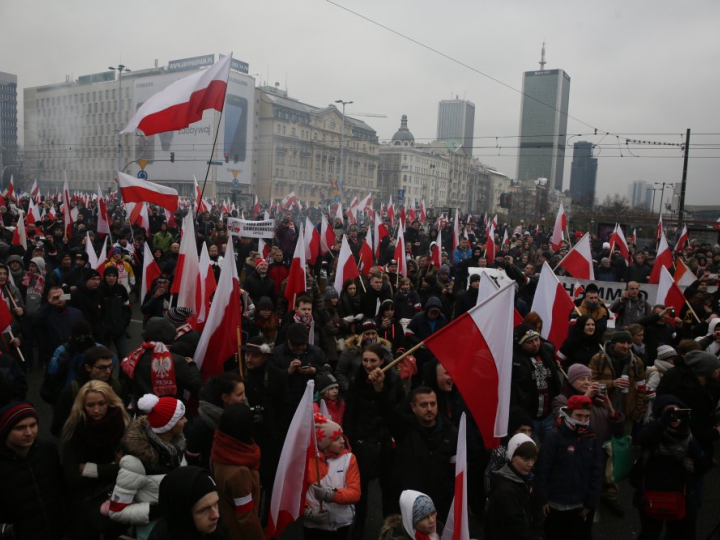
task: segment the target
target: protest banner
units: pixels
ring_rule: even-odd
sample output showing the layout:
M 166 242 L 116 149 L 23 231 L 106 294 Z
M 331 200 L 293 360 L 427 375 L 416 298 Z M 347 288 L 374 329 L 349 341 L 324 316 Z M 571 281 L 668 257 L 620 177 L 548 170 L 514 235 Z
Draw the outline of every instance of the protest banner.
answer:
M 228 229 L 231 235 L 248 238 L 268 238 L 272 239 L 274 236 L 274 224 L 273 220 L 264 220 L 260 221 L 246 220 L 235 218 L 228 218 Z

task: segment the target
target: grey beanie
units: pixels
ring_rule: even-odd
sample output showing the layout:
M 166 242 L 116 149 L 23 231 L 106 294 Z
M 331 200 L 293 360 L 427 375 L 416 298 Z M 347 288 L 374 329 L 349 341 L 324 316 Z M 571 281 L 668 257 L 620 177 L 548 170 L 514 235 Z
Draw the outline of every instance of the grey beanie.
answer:
M 720 360 L 713 354 L 703 351 L 691 351 L 685 356 L 684 363 L 692 370 L 695 375 L 711 376 L 720 366 Z
M 326 286 L 324 298 L 326 301 L 329 300 L 334 299 L 339 297 L 337 290 L 332 286 L 328 286 L 327 288 Z
M 176 330 L 174 325 L 170 321 L 163 317 L 154 317 L 149 320 L 143 333 L 143 337 L 145 341 L 154 342 L 161 342 L 166 345 L 170 345 L 174 342 L 176 335 Z

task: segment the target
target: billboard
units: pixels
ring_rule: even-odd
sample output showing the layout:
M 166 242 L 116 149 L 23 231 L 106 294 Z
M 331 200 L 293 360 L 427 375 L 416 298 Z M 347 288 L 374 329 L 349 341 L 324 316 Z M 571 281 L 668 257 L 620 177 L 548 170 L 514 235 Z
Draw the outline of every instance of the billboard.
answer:
M 228 82 L 225 105 L 221 120 L 214 155 L 210 155 L 220 114 L 213 110 L 205 111 L 201 120 L 183 129 L 147 137 L 136 134 L 134 148 L 134 160 L 143 159 L 149 161 L 144 169 L 150 181 L 159 182 L 193 182 L 193 175 L 200 180 L 204 178 L 209 160 L 217 164 L 211 171 L 219 184 L 225 183 L 232 184 L 237 178 L 237 185 L 251 185 L 251 156 L 247 142 L 252 140 L 252 124 L 254 97 L 254 80 L 247 75 L 231 72 Z M 134 112 L 150 97 L 188 74 L 182 71 L 140 78 L 133 82 Z M 181 190 L 181 195 L 186 195 L 185 190 Z M 171 153 L 175 154 L 171 164 Z
M 209 55 L 206 55 L 181 59 L 170 61 L 168 64 L 168 71 L 183 71 L 196 69 L 213 65 L 215 56 L 213 53 Z

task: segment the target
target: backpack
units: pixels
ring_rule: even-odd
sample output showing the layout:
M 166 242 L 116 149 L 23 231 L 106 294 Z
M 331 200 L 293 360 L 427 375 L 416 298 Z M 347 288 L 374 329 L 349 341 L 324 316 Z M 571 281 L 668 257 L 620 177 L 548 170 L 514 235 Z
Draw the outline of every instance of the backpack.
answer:
M 71 357 L 71 353 L 67 349 L 58 356 L 58 371 L 53 374 L 48 373 L 49 364 L 45 369 L 42 383 L 40 389 L 40 396 L 45 402 L 52 405 L 56 403 L 59 397 L 61 392 L 65 386 L 65 382 L 67 378 L 68 368 Z

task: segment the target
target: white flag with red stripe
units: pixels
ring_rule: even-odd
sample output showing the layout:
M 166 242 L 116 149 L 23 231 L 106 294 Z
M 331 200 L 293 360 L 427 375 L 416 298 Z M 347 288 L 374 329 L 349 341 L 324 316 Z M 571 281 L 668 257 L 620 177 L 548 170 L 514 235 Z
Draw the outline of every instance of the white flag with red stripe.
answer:
M 324 213 L 322 215 L 320 239 L 320 254 L 325 255 L 335 244 L 335 236 L 334 229 L 330 225 Z
M 84 240 L 86 254 L 88 255 L 88 263 L 90 266 L 90 268 L 96 269 L 98 266 L 98 257 L 96 253 L 92 242 L 89 236 L 86 236 Z
M 459 424 L 456 454 L 454 496 L 445 524 L 441 540 L 470 540 L 468 513 L 467 487 L 468 481 L 467 447 L 466 438 L 467 440 L 466 416 L 463 411 Z
M 453 245 L 452 247 L 453 251 L 453 255 L 459 244 L 459 233 L 460 235 L 459 226 L 459 222 L 458 209 L 456 208 L 454 219 L 453 232 Z M 454 261 L 452 262 L 456 264 L 460 261 Z M 487 263 L 490 264 L 492 263 Z
M 369 274 L 374 262 L 373 256 L 372 237 L 369 233 L 364 238 L 359 252 L 360 270 L 363 275 L 367 277 Z
M 296 202 L 297 202 L 297 198 L 294 192 L 295 191 L 292 191 L 282 199 L 281 203 L 280 203 L 283 209 L 287 209 L 291 206 Z
M 39 202 L 40 196 L 40 191 L 37 184 L 37 180 L 35 180 L 31 188 L 31 198 L 36 204 Z
M 145 136 L 182 129 L 202 119 L 204 110 L 213 109 L 219 112 L 223 110 L 232 55 L 231 54 L 222 58 L 210 68 L 196 72 L 172 83 L 163 90 L 155 94 L 143 103 L 120 134 L 134 133 L 136 129 L 142 131 Z
M 667 242 L 665 235 L 661 233 L 659 246 L 651 274 L 648 279 L 648 283 L 653 284 L 657 284 L 659 283 L 662 267 L 670 270 L 673 264 L 673 257 Z
M 660 271 L 660 276 L 657 294 L 656 304 L 661 304 L 666 306 L 675 308 L 677 317 L 685 305 L 686 300 L 684 295 L 667 269 L 663 266 Z
M 106 236 L 103 243 L 100 253 L 97 259 L 97 266 L 95 269 L 99 271 L 101 275 L 104 274 L 104 268 L 109 260 L 107 249 L 108 245 L 108 237 Z
M 494 264 L 496 252 L 496 246 L 494 238 L 495 233 L 495 229 L 494 225 L 490 224 L 487 233 L 487 238 L 485 244 L 485 256 L 487 260 L 487 264 L 490 265 Z M 441 236 L 438 234 L 438 238 Z
M 579 279 L 594 280 L 594 273 L 592 256 L 590 242 L 590 233 L 586 233 L 572 248 L 564 258 L 560 262 L 558 266 L 562 267 L 569 272 L 571 276 Z
M 19 215 L 15 229 L 13 233 L 11 244 L 21 246 L 27 251 L 27 234 L 24 216 L 24 212 L 19 209 Z
M 200 281 L 200 304 L 198 308 L 197 318 L 198 330 L 203 330 L 208 315 L 212 297 L 217 287 L 214 273 L 208 251 L 207 244 L 203 241 L 199 263 Z
M 26 219 L 27 224 L 35 223 L 41 220 L 41 210 L 39 206 L 35 204 L 32 197 L 29 202 L 29 206 L 28 213 Z
M 289 311 L 294 310 L 294 303 L 296 296 L 305 292 L 307 287 L 306 280 L 306 263 L 305 244 L 303 240 L 302 230 L 298 237 L 286 284 L 285 297 L 288 301 Z
M 189 308 L 193 310 L 195 316 L 197 316 L 200 300 L 200 273 L 193 214 L 189 211 L 183 220 L 183 231 L 171 294 L 177 294 L 177 306 Z
M 623 257 L 629 265 L 631 260 L 630 256 L 629 249 L 624 233 L 619 223 L 616 223 L 615 228 L 610 238 L 610 242 L 611 254 L 616 246 L 618 247 Z
M 261 257 L 267 260 L 269 256 L 270 252 L 270 247 L 265 241 L 263 238 L 260 238 L 258 242 L 258 252 L 263 256 Z
M 402 222 L 399 221 L 398 228 L 397 240 L 394 253 L 394 257 L 398 265 L 398 275 L 402 275 L 403 277 L 407 277 L 407 267 L 406 248 L 405 244 L 403 226 Z
M 374 228 L 373 230 L 374 234 L 374 240 L 373 238 L 375 260 L 380 260 L 380 251 L 382 240 L 389 235 L 386 225 L 382 221 L 380 215 L 375 211 Z
M 359 277 L 360 273 L 357 264 L 353 255 L 345 234 L 342 239 L 341 249 L 338 258 L 335 276 L 334 286 L 337 291 L 342 291 L 343 284 L 349 279 L 355 279 Z
M 194 178 L 195 201 L 195 205 L 199 214 L 201 214 L 209 210 L 202 196 L 202 191 L 199 186 L 196 178 L 194 175 L 193 180 Z
M 387 209 L 387 217 L 390 219 L 391 227 L 394 226 L 395 210 L 392 200 L 392 194 L 389 198 L 389 201 Z
M 420 221 L 424 223 L 427 221 L 427 216 L 426 207 L 424 199 L 421 201 L 420 208 Z
M 560 203 L 553 230 L 553 233 L 551 239 L 551 244 L 553 251 L 558 251 L 563 240 L 564 231 L 567 227 L 567 219 L 562 202 Z
M 104 200 L 99 183 L 97 186 L 97 232 L 100 234 L 110 234 L 109 220 L 106 201 Z M 149 228 L 145 231 L 149 233 Z
M 177 191 L 171 188 L 150 182 L 134 178 L 124 173 L 117 171 L 116 177 L 122 197 L 125 202 L 145 202 L 158 205 L 172 212 L 177 211 L 179 198 Z
M 64 172 L 63 195 L 63 218 L 66 236 L 70 237 L 71 235 L 72 228 L 71 226 L 73 222 L 70 203 L 71 199 L 69 190 L 67 176 Z
M 161 273 L 160 269 L 153 257 L 149 242 L 145 242 L 144 247 L 144 251 L 142 277 L 140 291 L 140 298 L 141 306 L 144 301 L 145 297 L 151 289 L 153 283 Z
M 541 336 L 559 349 L 567 337 L 568 331 L 570 314 L 574 307 L 574 303 L 565 289 L 546 261 L 542 268 L 531 309 L 538 314 L 543 322 Z
M 684 225 L 682 232 L 676 244 L 674 251 L 677 253 L 681 252 L 683 250 L 689 239 L 689 233 L 688 235 L 687 225 Z
M 306 260 L 311 266 L 315 266 L 320 252 L 320 235 L 311 221 L 308 216 L 306 217 L 305 226 L 304 237 L 306 256 Z

